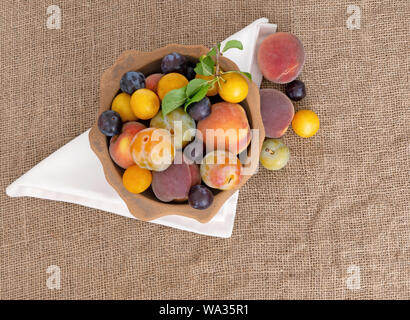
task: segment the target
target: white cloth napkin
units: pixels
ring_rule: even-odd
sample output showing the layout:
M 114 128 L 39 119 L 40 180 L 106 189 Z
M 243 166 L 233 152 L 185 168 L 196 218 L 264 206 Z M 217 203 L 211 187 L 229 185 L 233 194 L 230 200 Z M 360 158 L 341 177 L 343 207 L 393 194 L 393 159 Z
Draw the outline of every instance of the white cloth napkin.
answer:
M 134 218 L 123 201 L 105 179 L 101 164 L 89 145 L 88 130 L 59 149 L 34 167 L 7 187 L 6 192 L 10 197 L 17 197 L 26 196 L 52 200 L 63 201 L 82 205 L 121 215 L 130 218 Z M 266 36 L 276 31 L 276 25 L 268 23 L 268 19 L 262 18 L 255 21 L 243 29 L 222 42 L 222 48 L 226 41 L 233 39 L 240 40 L 243 44 L 244 50 L 233 49 L 226 52 L 225 56 L 235 62 L 242 71 L 250 72 L 255 83 L 260 86 L 262 75 L 257 66 L 256 57 L 257 47 Z M 200 223 L 193 219 L 175 215 L 158 218 L 151 222 L 179 229 L 216 237 L 228 238 L 232 235 L 238 197 L 237 191 L 223 206 L 214 218 L 209 222 L 205 224 Z

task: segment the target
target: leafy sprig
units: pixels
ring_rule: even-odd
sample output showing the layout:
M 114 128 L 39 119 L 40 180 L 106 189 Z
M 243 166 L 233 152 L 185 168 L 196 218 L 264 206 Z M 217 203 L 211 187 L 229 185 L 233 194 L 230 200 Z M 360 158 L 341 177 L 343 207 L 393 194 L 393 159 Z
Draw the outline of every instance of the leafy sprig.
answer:
M 161 103 L 162 108 L 162 112 L 164 116 L 183 105 L 186 112 L 188 108 L 193 103 L 198 102 L 205 97 L 209 88 L 213 86 L 216 82 L 225 81 L 222 77 L 223 74 L 232 73 L 238 73 L 242 74 L 251 80 L 252 80 L 251 74 L 247 72 L 237 71 L 233 71 L 221 72 L 219 65 L 219 59 L 222 54 L 228 50 L 235 48 L 243 51 L 243 44 L 238 40 L 229 40 L 221 51 L 221 44 L 219 43 L 210 50 L 207 54 L 200 57 L 199 61 L 194 69 L 195 73 L 205 76 L 213 76 L 211 80 L 207 80 L 196 78 L 192 80 L 185 86 L 181 88 L 172 90 L 167 93 Z

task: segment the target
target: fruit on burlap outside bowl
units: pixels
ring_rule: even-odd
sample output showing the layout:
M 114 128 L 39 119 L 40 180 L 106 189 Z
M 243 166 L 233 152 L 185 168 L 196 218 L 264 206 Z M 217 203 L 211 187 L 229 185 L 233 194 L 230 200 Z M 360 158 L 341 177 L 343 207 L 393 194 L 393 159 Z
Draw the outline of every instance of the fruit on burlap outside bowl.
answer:
M 264 39 L 258 49 L 257 58 L 258 65 L 264 77 L 274 83 L 285 84 L 295 80 L 302 70 L 305 60 L 305 54 L 302 42 L 294 35 L 290 33 L 281 32 L 277 32 L 270 35 Z
M 158 200 L 150 188 L 139 194 L 130 193 L 124 186 L 122 180 L 123 170 L 112 161 L 109 152 L 107 138 L 99 131 L 97 120 L 90 131 L 89 138 L 91 147 L 101 162 L 107 182 L 113 187 L 126 204 L 131 214 L 141 220 L 149 221 L 167 215 L 177 215 L 192 218 L 202 223 L 210 221 L 217 213 L 225 202 L 250 178 L 252 174 L 243 175 L 239 184 L 234 189 L 221 191 L 214 190 L 214 199 L 212 205 L 203 210 L 195 210 L 187 203 L 165 203 Z M 147 75 L 161 72 L 161 61 L 165 55 L 175 52 L 182 54 L 191 62 L 195 62 L 210 50 L 203 46 L 187 46 L 173 44 L 150 52 L 143 52 L 132 50 L 123 52 L 114 64 L 102 74 L 100 82 L 100 92 L 99 109 L 96 119 L 105 111 L 109 110 L 113 100 L 120 90 L 120 80 L 125 73 L 131 71 L 137 71 Z M 259 130 L 259 139 L 253 139 L 248 147 L 248 156 L 252 158 L 251 163 L 258 163 L 259 155 L 265 136 L 260 110 L 260 101 L 259 90 L 253 82 L 249 81 L 249 90 L 247 98 L 240 103 L 245 109 L 251 129 Z M 222 70 L 239 70 L 235 63 L 225 57 L 221 57 L 220 62 Z M 250 152 L 253 146 L 256 152 Z

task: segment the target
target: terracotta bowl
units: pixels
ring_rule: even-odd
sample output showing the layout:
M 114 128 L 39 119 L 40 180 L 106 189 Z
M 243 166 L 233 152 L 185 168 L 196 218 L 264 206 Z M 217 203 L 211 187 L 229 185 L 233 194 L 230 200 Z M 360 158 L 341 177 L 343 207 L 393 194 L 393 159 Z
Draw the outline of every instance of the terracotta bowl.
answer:
M 125 189 L 122 183 L 122 176 L 123 170 L 114 164 L 109 155 L 107 138 L 99 130 L 96 121 L 91 130 L 89 136 L 91 147 L 101 162 L 107 181 L 117 192 L 127 205 L 130 212 L 138 219 L 147 221 L 168 215 L 178 215 L 192 218 L 202 223 L 210 221 L 217 213 L 228 198 L 249 179 L 252 174 L 242 176 L 241 183 L 236 189 L 216 192 L 213 203 L 210 207 L 204 210 L 195 210 L 186 203 L 163 203 L 157 199 L 150 188 L 142 194 L 132 194 Z M 200 56 L 207 53 L 209 49 L 203 46 L 188 46 L 172 44 L 151 52 L 142 52 L 131 50 L 123 52 L 114 64 L 102 74 L 100 85 L 100 96 L 98 116 L 103 112 L 110 109 L 112 100 L 119 91 L 120 80 L 124 73 L 131 71 L 140 71 L 147 75 L 153 73 L 160 72 L 160 64 L 163 57 L 171 52 L 177 52 L 186 56 L 193 61 L 197 61 Z M 252 129 L 259 129 L 259 139 L 253 139 L 248 149 L 248 156 L 252 158 L 252 163 L 258 163 L 259 154 L 265 135 L 260 112 L 260 103 L 259 90 L 253 82 L 249 82 L 249 91 L 247 99 L 240 104 L 246 109 L 249 122 Z M 220 64 L 223 70 L 238 70 L 236 64 L 227 58 L 221 57 Z M 250 149 L 258 151 L 250 153 Z

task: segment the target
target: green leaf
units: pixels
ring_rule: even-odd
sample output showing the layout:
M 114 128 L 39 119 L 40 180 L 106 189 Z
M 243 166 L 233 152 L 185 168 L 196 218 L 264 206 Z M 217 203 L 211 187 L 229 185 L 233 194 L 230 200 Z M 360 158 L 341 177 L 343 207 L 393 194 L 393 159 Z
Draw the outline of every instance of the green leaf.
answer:
M 163 99 L 161 104 L 163 117 L 169 113 L 184 104 L 187 98 L 186 97 L 186 90 L 187 86 L 182 87 L 184 88 L 175 89 L 168 92 Z
M 215 63 L 211 57 L 206 55 L 204 55 L 199 58 L 199 61 L 196 66 L 194 70 L 197 74 L 205 75 L 206 76 L 212 75 L 214 71 Z
M 223 52 L 225 52 L 230 49 L 235 48 L 240 49 L 238 50 L 243 50 L 243 46 L 241 42 L 238 40 L 229 40 L 225 45 L 222 51 Z
M 207 56 L 211 57 L 216 55 L 216 49 L 214 46 L 207 54 Z
M 200 88 L 202 86 L 207 83 L 207 81 L 203 79 L 198 79 L 198 78 L 190 81 L 187 86 L 186 93 L 186 97 L 188 98 L 194 95 Z
M 202 75 L 208 76 L 213 75 L 215 64 L 212 58 L 208 56 L 204 56 L 200 58 L 200 62 L 202 67 Z
M 196 92 L 194 96 L 188 99 L 185 103 L 184 110 L 186 111 L 188 106 L 193 103 L 197 102 L 203 99 L 206 95 L 210 86 L 211 85 L 208 84 L 201 86 L 199 90 Z
M 250 80 L 252 80 L 252 77 L 250 73 L 241 71 L 239 72 L 244 75 Z
M 199 62 L 198 62 L 195 68 L 194 69 L 194 70 L 196 74 L 200 74 L 203 75 L 203 73 L 202 64 Z
M 208 54 L 206 55 L 211 57 L 216 55 L 217 53 L 216 47 L 217 47 L 220 52 L 221 50 L 221 43 L 217 43 L 217 45 L 218 46 L 214 47 L 207 53 Z

